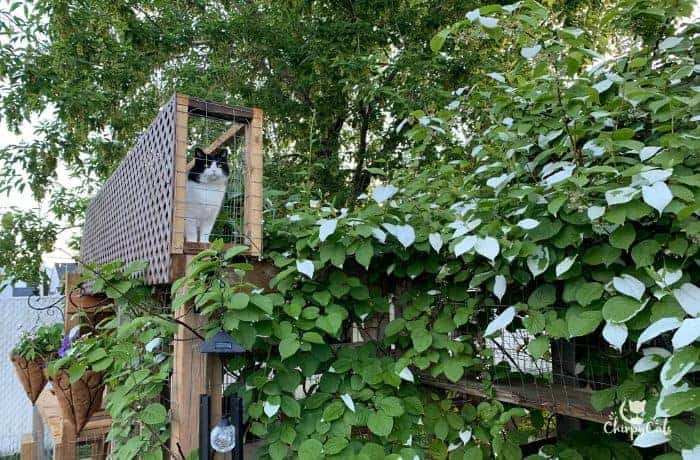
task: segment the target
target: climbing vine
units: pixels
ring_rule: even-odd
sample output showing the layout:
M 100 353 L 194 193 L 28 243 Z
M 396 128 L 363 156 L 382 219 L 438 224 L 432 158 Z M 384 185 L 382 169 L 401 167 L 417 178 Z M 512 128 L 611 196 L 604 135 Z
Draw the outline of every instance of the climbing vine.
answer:
M 699 449 L 693 416 L 699 401 L 691 377 L 698 360 L 698 277 L 695 259 L 698 249 L 698 87 L 695 25 L 677 27 L 669 20 L 689 6 L 682 1 L 664 12 L 643 2 L 629 2 L 621 15 L 654 17 L 668 32 L 658 43 L 632 42 L 614 56 L 596 51 L 591 32 L 563 25 L 537 2 L 523 1 L 509 6 L 483 6 L 430 41 L 436 54 L 450 45 L 455 58 L 466 51 L 458 45 L 465 34 L 495 41 L 512 58 L 507 68 L 483 69 L 484 80 L 471 88 L 454 88 L 454 100 L 439 113 L 414 112 L 407 135 L 416 143 L 438 143 L 455 132 L 464 119 L 478 111 L 462 154 L 436 168 L 394 176 L 390 183 L 377 183 L 348 210 L 306 196 L 291 197 L 285 217 L 266 223 L 268 254 L 280 271 L 269 285 L 275 292 L 250 294 L 227 279 L 226 255 L 214 250 L 202 255 L 190 266 L 190 275 L 179 285 L 215 328 L 227 330 L 253 354 L 230 365 L 241 377 L 230 389 L 245 397 L 250 434 L 265 440 L 264 456 L 280 460 L 292 452 L 300 458 L 521 458 L 528 435 L 542 427 L 544 413 L 506 406 L 488 397 L 478 404 L 421 384 L 423 374 L 456 382 L 468 374 L 482 383 L 487 396 L 499 370 L 483 340 L 507 328 L 528 330 L 527 350 L 534 359 L 551 354 L 551 342 L 600 336 L 611 349 L 631 348 L 636 361 L 620 363 L 620 380 L 593 395 L 593 405 L 600 410 L 630 400 L 647 400 L 646 419 L 671 417 L 672 437 L 655 433 L 639 435 L 632 444 L 599 437 L 565 440 L 529 458 L 641 458 L 639 449 L 667 443 L 674 452 L 663 458 L 695 458 Z
M 71 383 L 77 382 L 88 370 L 100 373 L 106 386 L 105 407 L 112 420 L 108 440 L 112 442 L 111 458 L 127 460 L 138 457 L 147 460 L 161 459 L 168 453 L 169 423 L 166 397 L 172 365 L 170 346 L 176 326 L 165 303 L 157 291 L 135 278 L 146 267 L 143 262 L 124 263 L 117 261 L 103 266 L 86 266 L 80 283 L 87 283 L 95 297 L 104 296 L 105 300 L 97 302 L 79 316 L 80 324 L 66 339 L 57 359 L 48 365 L 49 376 L 66 369 Z
M 505 372 L 485 343 L 507 329 L 528 331 L 527 352 L 535 359 L 552 355 L 552 343 L 602 337 L 603 346 L 626 351 L 633 361 L 619 361 L 619 382 L 593 393 L 592 403 L 599 411 L 630 400 L 647 400 L 645 419 L 669 418 L 672 435 L 642 433 L 631 442 L 584 432 L 533 453 L 527 458 L 642 458 L 642 449 L 667 444 L 670 450 L 659 459 L 697 459 L 700 441 L 695 421 L 700 399 L 693 379 L 699 359 L 700 278 L 696 261 L 700 240 L 697 198 L 700 194 L 697 25 L 677 25 L 672 19 L 687 12 L 688 3 L 621 2 L 616 18 L 646 19 L 667 32 L 657 41 L 632 40 L 619 49 L 596 49 L 594 32 L 563 24 L 539 3 L 529 0 L 510 5 L 483 6 L 435 36 L 429 46 L 446 59 L 460 59 L 464 37 L 495 41 L 509 59 L 505 67 L 483 69 L 483 79 L 472 87 L 454 88 L 450 104 L 438 111 L 416 111 L 404 123 L 418 159 L 425 146 L 459 139 L 462 150 L 446 149 L 440 166 L 408 171 L 374 184 L 347 209 L 339 209 L 306 192 L 290 197 L 283 215 L 266 221 L 266 252 L 279 271 L 267 286 L 254 286 L 245 280 L 252 267 L 243 258 L 244 247 L 224 248 L 221 241 L 194 257 L 186 276 L 172 286 L 173 309 L 192 308 L 207 318 L 206 335 L 225 329 L 250 352 L 227 363 L 237 380 L 226 389 L 244 397 L 248 436 L 262 439 L 261 458 L 461 459 L 524 458 L 526 442 L 546 425 L 547 412 L 506 405 L 494 399 L 493 385 Z M 167 418 L 158 397 L 169 372 L 170 358 L 148 345 L 172 337 L 173 323 L 152 309 L 137 309 L 151 292 L 113 266 L 103 291 L 116 302 L 118 314 L 101 326 L 99 344 L 85 346 L 102 347 L 111 393 L 108 407 L 116 421 L 111 436 L 117 443 L 117 459 L 142 451 L 155 458 L 167 434 Z M 424 384 L 428 377 L 455 383 L 466 377 L 479 382 L 486 397 L 478 401 Z M 55 366 L 78 370 L 96 365 L 76 343 L 75 353 Z M 132 433 L 135 419 L 150 429 Z

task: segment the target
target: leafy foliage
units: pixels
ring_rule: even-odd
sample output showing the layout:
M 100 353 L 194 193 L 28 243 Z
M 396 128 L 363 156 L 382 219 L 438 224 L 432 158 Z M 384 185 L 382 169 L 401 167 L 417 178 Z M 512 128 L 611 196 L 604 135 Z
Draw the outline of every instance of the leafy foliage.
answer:
M 51 362 L 48 367 L 50 376 L 60 369 L 67 369 L 71 383 L 79 380 L 87 369 L 103 373 L 107 389 L 105 406 L 112 419 L 112 423 L 108 439 L 113 442 L 112 456 L 116 459 L 131 459 L 139 456 L 151 460 L 163 458 L 169 436 L 169 419 L 162 395 L 169 384 L 172 362 L 168 346 L 174 334 L 175 324 L 151 289 L 132 277 L 146 268 L 143 262 L 134 262 L 127 265 L 117 261 L 104 266 L 88 268 L 82 282 L 90 282 L 95 295 L 104 294 L 109 302 L 106 307 L 110 313 L 96 325 L 91 327 L 89 322 L 84 322 L 82 336 L 74 341 L 65 356 Z M 105 308 L 98 310 L 104 315 Z
M 38 360 L 41 361 L 47 361 L 54 358 L 60 346 L 63 333 L 63 323 L 52 324 L 54 325 L 41 326 L 33 331 L 27 331 L 22 334 L 18 342 L 13 349 L 14 353 L 30 361 Z
M 422 171 L 398 176 L 359 199 L 353 210 L 335 208 L 332 204 L 290 199 L 288 216 L 267 223 L 269 254 L 281 271 L 271 282 L 270 311 L 261 311 L 226 281 L 220 254 L 212 252 L 195 261 L 185 284 L 189 299 L 218 326 L 228 330 L 268 364 L 261 369 L 253 359 L 230 364 L 242 377 L 231 389 L 245 396 L 251 433 L 266 439 L 270 458 L 283 458 L 290 449 L 301 458 L 317 458 L 327 450 L 338 456 L 464 458 L 519 458 L 527 430 L 503 429 L 510 416 L 528 417 L 521 409 L 509 409 L 494 401 L 456 406 L 454 396 L 425 388 L 420 382 L 421 374 L 456 381 L 468 374 L 481 378 L 486 389 L 501 371 L 480 341 L 504 328 L 525 326 L 534 338 L 527 349 L 534 355 L 546 354 L 549 341 L 601 335 L 616 349 L 635 339 L 654 321 L 670 317 L 689 325 L 676 333 L 674 349 L 652 348 L 641 353 L 658 355 L 658 366 L 636 372 L 621 362 L 620 382 L 594 397 L 597 408 L 632 399 L 652 400 L 647 418 L 691 413 L 697 406 L 693 387 L 685 380 L 697 362 L 694 328 L 698 282 L 694 259 L 696 253 L 697 127 L 696 25 L 674 30 L 670 19 L 688 6 L 683 2 L 656 17 L 665 35 L 655 42 L 635 42 L 618 58 L 605 59 L 588 31 L 560 26 L 548 10 L 535 2 L 527 1 L 506 7 L 486 5 L 432 40 L 433 51 L 471 34 L 496 43 L 506 53 L 505 67 L 483 69 L 485 78 L 469 88 L 457 89 L 445 110 L 435 114 L 417 113 L 407 135 L 418 143 L 432 133 L 445 133 L 475 110 L 489 114 L 477 119 L 462 158 Z M 603 442 L 592 450 L 557 446 L 550 451 L 598 459 L 602 451 L 616 458 L 639 455 L 628 443 Z M 478 321 L 484 305 L 510 304 L 487 326 Z M 652 14 L 646 2 L 628 2 L 624 15 Z M 289 399 L 300 384 L 305 385 L 299 413 Z M 351 330 L 364 339 L 362 346 L 342 346 Z M 413 445 L 412 436 L 420 419 L 427 441 Z M 677 451 L 695 448 L 693 439 L 670 443 Z M 680 433 L 691 429 L 683 417 L 671 420 Z M 213 285 L 222 293 L 213 300 L 207 295 Z

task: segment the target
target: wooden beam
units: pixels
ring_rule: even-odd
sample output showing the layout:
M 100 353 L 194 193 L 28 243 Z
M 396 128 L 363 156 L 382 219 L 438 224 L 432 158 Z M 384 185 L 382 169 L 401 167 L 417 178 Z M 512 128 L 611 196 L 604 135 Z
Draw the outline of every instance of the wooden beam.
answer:
M 499 401 L 519 406 L 546 410 L 560 415 L 564 415 L 599 423 L 606 423 L 609 419 L 609 411 L 598 411 L 593 408 L 590 401 L 592 392 L 585 388 L 578 388 L 561 384 L 537 383 L 522 383 L 509 384 L 493 384 L 493 397 Z M 420 382 L 426 385 L 459 393 L 483 398 L 487 396 L 480 381 L 464 380 L 454 383 L 421 373 L 418 377 Z
M 254 108 L 251 123 L 246 127 L 246 162 L 244 210 L 244 234 L 246 238 L 246 244 L 251 247 L 250 254 L 258 257 L 262 256 L 263 247 L 263 235 L 262 231 L 263 213 L 263 115 L 262 109 Z
M 202 342 L 190 329 L 200 331 L 206 323 L 204 318 L 194 312 L 192 305 L 185 305 L 174 315 L 189 327 L 179 325 L 174 344 L 174 352 L 173 371 L 171 381 L 171 451 L 178 454 L 181 452 L 186 457 L 199 446 L 199 421 L 200 395 L 211 392 L 207 376 L 209 368 L 207 355 L 200 353 Z M 191 260 L 193 256 L 186 256 L 186 266 Z
M 236 123 L 234 122 L 229 128 L 216 139 L 208 146 L 203 151 L 208 155 L 210 154 L 225 144 L 239 132 L 245 125 L 240 123 Z
M 176 117 L 175 134 L 176 138 L 174 155 L 175 159 L 174 163 L 175 167 L 173 190 L 173 209 L 172 224 L 171 247 L 171 254 L 182 254 L 184 242 L 185 211 L 186 207 L 185 199 L 186 191 L 187 169 L 188 123 L 188 112 L 189 96 L 178 94 L 176 97 Z
M 254 109 L 246 107 L 236 106 L 232 106 L 225 104 L 206 100 L 190 96 L 188 104 L 189 114 L 199 116 L 204 116 L 212 118 L 243 123 L 249 122 L 254 117 Z

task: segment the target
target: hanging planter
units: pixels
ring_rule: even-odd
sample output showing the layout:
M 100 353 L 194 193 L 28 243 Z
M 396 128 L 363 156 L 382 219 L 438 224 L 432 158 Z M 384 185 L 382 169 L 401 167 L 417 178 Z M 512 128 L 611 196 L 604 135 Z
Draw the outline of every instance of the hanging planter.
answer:
M 19 380 L 32 404 L 36 402 L 47 382 L 45 370 L 46 363 L 54 358 L 61 343 L 61 338 L 63 331 L 63 323 L 43 326 L 24 332 L 13 349 L 10 358 L 15 368 Z
M 57 372 L 52 378 L 52 384 L 62 412 L 63 418 L 74 426 L 76 433 L 80 433 L 93 414 L 101 407 L 105 385 L 103 381 L 103 373 L 90 370 L 86 370 L 80 378 L 72 384 L 70 381 L 69 371 L 62 369 Z
M 45 373 L 45 362 L 42 360 L 28 360 L 16 353 L 12 353 L 10 358 L 15 368 L 19 380 L 32 404 L 36 403 L 39 396 L 47 383 L 47 379 Z

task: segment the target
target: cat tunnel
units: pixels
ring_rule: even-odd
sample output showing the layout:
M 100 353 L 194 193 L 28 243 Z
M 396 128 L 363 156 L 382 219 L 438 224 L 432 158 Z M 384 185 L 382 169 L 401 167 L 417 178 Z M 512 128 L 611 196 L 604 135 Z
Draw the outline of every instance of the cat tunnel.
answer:
M 81 242 L 81 262 L 104 264 L 116 260 L 129 261 L 142 260 L 149 262 L 143 277 L 150 285 L 168 284 L 184 274 L 185 257 L 210 247 L 209 242 L 187 241 L 185 229 L 188 206 L 208 206 L 218 212 L 209 240 L 223 239 L 227 245 L 242 244 L 249 247 L 248 255 L 258 257 L 262 255 L 263 173 L 262 128 L 263 113 L 261 109 L 233 106 L 176 93 L 159 111 L 152 123 L 143 133 L 88 206 Z M 208 156 L 224 151 L 229 170 L 223 198 L 210 198 L 204 192 L 205 203 L 194 203 L 188 198 L 188 175 L 194 164 L 194 152 L 197 147 Z

